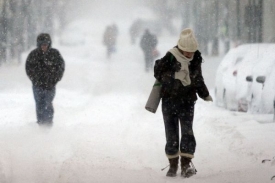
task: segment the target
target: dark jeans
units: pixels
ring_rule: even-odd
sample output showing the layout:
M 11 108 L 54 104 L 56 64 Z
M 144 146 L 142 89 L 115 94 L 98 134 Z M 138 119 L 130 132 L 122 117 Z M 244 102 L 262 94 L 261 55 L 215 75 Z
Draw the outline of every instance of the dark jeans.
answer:
M 53 118 L 54 110 L 52 102 L 55 96 L 55 86 L 53 89 L 47 90 L 40 87 L 33 86 L 33 90 L 35 102 L 36 102 L 36 106 L 37 122 L 40 123 L 52 123 Z
M 165 127 L 166 137 L 166 142 L 165 151 L 167 155 L 176 155 L 178 152 L 193 155 L 196 147 L 196 143 L 192 128 L 193 124 L 194 109 L 195 101 L 177 100 L 173 100 L 169 98 L 163 98 L 162 101 L 162 109 Z M 180 122 L 181 136 L 181 140 L 179 138 L 179 124 Z M 179 145 L 179 140 L 181 141 Z

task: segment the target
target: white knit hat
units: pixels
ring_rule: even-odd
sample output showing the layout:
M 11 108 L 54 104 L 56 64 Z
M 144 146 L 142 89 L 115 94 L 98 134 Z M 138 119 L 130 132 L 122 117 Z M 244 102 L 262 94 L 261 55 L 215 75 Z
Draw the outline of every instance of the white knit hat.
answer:
M 197 51 L 198 47 L 198 44 L 193 32 L 190 28 L 189 28 L 182 30 L 182 31 L 180 35 L 180 39 L 178 40 L 178 44 L 177 44 L 179 48 L 180 49 L 187 52 L 193 52 Z

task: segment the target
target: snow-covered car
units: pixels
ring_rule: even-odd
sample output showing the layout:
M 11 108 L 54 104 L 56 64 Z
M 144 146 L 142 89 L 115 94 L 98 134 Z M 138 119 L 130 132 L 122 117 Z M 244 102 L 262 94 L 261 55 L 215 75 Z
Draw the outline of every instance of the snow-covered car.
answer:
M 251 89 L 251 83 L 246 82 L 246 77 L 252 73 L 252 70 L 255 64 L 259 60 L 261 60 L 261 58 L 265 52 L 266 47 L 270 47 L 270 44 L 244 44 L 230 50 L 224 57 L 219 66 L 217 70 L 216 76 L 215 89 L 215 98 L 216 98 L 215 102 L 217 106 L 223 107 L 230 110 L 237 111 L 241 111 L 246 112 L 248 108 L 249 98 L 249 93 Z
M 236 94 L 236 77 L 238 74 L 237 70 L 238 66 L 241 62 L 251 46 L 252 45 L 240 45 L 240 46 L 230 49 L 228 53 L 224 56 L 219 65 L 216 73 L 215 88 L 215 102 L 217 106 L 223 107 L 232 110 L 237 110 L 238 106 L 235 98 Z
M 61 45 L 70 46 L 77 46 L 84 45 L 85 43 L 85 33 L 80 26 L 78 26 L 72 23 L 67 26 L 61 34 L 60 39 L 60 43 Z
M 275 44 L 273 44 L 268 47 L 265 50 L 262 57 L 255 66 L 254 66 L 251 74 L 247 76 L 247 81 L 251 86 L 251 91 L 248 96 L 249 96 L 250 100 L 249 99 L 248 111 L 252 113 L 258 113 L 265 114 L 274 113 L 275 89 L 275 51 L 274 53 L 275 48 Z
M 236 89 L 237 91 L 236 96 L 236 100 L 238 103 L 238 111 L 242 111 L 244 112 L 248 111 L 249 107 L 251 103 L 252 83 L 250 82 L 246 82 L 247 76 L 252 75 L 253 71 L 257 66 L 258 64 L 263 63 L 263 65 L 268 58 L 268 56 L 271 56 L 272 50 L 274 50 L 275 49 L 274 44 L 266 44 L 260 43 L 262 44 L 254 44 L 254 46 L 250 48 L 243 60 L 240 64 L 238 68 L 238 74 L 236 78 Z

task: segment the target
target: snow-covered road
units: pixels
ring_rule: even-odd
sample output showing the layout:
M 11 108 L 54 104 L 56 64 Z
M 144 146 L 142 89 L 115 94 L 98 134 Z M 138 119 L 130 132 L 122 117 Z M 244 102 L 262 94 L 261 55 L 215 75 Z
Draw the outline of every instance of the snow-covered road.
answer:
M 3 65 L 0 70 L 0 183 L 94 183 L 99 182 L 130 183 L 134 182 L 141 183 L 180 182 L 199 183 L 251 183 L 270 182 L 271 175 L 275 175 L 275 167 L 269 162 L 262 164 L 260 160 L 275 157 L 275 123 L 258 124 L 253 115 L 227 111 L 217 107 L 212 103 L 207 103 L 199 99 L 196 104 L 194 124 L 194 130 L 197 142 L 197 150 L 193 161 L 199 173 L 188 180 L 184 180 L 180 177 L 170 178 L 165 177 L 166 171 L 161 171 L 168 163 L 164 153 L 165 137 L 162 116 L 160 107 L 155 115 L 143 109 L 154 81 L 153 72 L 145 73 L 142 53 L 138 45 L 130 45 L 127 29 L 128 25 L 119 24 L 120 31 L 117 52 L 110 60 L 106 59 L 101 37 L 106 26 L 102 23 L 95 33 L 87 35 L 85 45 L 74 47 L 67 47 L 58 45 L 58 38 L 54 39 L 53 47 L 59 49 L 66 62 L 65 76 L 57 86 L 57 93 L 54 102 L 55 111 L 54 126 L 50 129 L 41 128 L 36 124 L 35 113 L 35 105 L 31 88 L 31 84 L 25 73 L 24 64 L 18 66 L 10 65 Z M 215 71 L 219 63 L 219 58 L 205 57 L 203 70 L 206 82 L 213 96 Z M 176 43 L 178 36 L 172 37 L 164 34 L 159 40 L 158 48 L 162 55 Z M 27 52 L 22 57 L 26 58 Z

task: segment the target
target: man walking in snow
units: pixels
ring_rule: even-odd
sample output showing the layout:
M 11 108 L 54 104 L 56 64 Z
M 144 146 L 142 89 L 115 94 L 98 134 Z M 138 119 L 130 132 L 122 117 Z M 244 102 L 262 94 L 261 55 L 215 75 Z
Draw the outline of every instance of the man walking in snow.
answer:
M 184 29 L 181 33 L 177 44 L 174 48 L 170 49 L 164 57 L 156 61 L 154 68 L 154 76 L 161 84 L 161 89 L 160 93 L 162 100 L 162 110 L 165 127 L 166 137 L 166 141 L 165 152 L 170 164 L 170 168 L 165 176 L 175 177 L 178 169 L 178 161 L 180 156 L 181 168 L 181 176 L 185 177 L 189 177 L 195 174 L 195 168 L 190 166 L 194 164 L 192 164 L 191 160 L 194 156 L 196 145 L 193 129 L 194 106 L 197 99 L 197 95 L 205 101 L 213 101 L 206 86 L 202 74 L 201 67 L 202 59 L 201 54 L 198 50 L 198 46 L 197 41 L 191 29 Z M 179 136 L 179 128 L 181 131 L 181 139 Z
M 58 50 L 51 47 L 51 39 L 49 34 L 45 33 L 41 33 L 37 38 L 37 48 L 31 51 L 27 58 L 26 63 L 26 72 L 28 76 L 32 83 L 32 85 L 36 106 L 37 124 L 45 124 L 52 125 L 53 121 L 54 110 L 52 102 L 55 96 L 57 82 L 61 80 L 64 72 L 65 66 L 64 60 Z
M 145 71 L 148 72 L 150 68 L 151 70 L 153 66 L 154 56 L 154 51 L 158 42 L 156 36 L 150 33 L 149 29 L 146 29 L 142 37 L 140 42 L 140 46 L 144 53 L 145 61 Z

